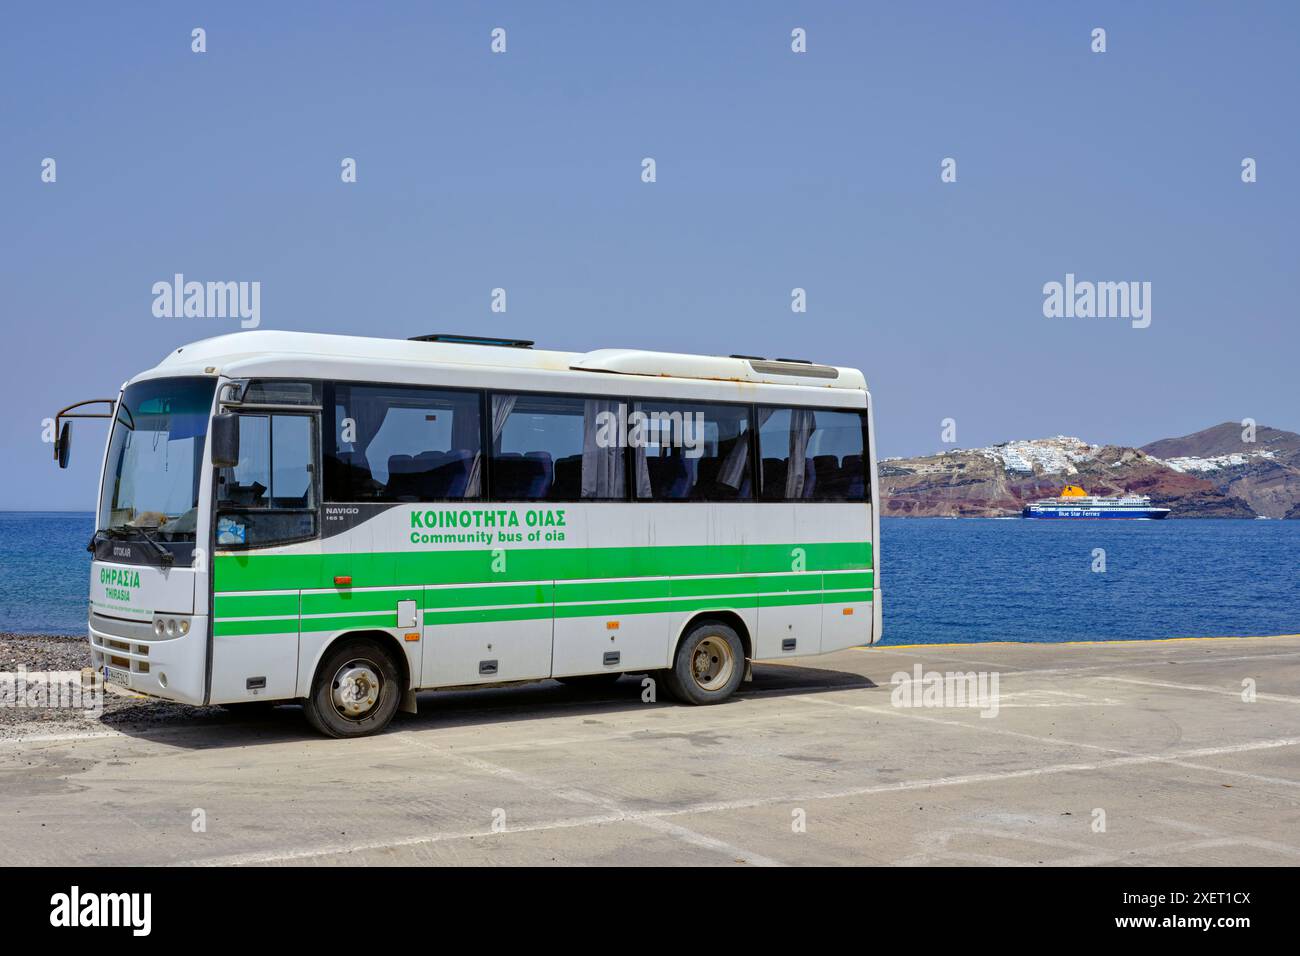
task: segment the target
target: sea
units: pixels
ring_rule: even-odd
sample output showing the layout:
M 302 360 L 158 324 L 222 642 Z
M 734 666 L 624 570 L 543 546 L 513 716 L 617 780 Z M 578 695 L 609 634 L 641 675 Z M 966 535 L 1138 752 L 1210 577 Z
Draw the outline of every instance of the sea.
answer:
M 1106 521 L 895 518 L 882 520 L 879 562 L 886 644 L 957 643 L 997 641 L 1054 642 L 1300 633 L 1300 521 L 1202 519 L 1151 521 Z M 85 548 L 94 528 L 91 513 L 0 512 L 0 633 L 83 634 L 85 628 L 90 557 Z

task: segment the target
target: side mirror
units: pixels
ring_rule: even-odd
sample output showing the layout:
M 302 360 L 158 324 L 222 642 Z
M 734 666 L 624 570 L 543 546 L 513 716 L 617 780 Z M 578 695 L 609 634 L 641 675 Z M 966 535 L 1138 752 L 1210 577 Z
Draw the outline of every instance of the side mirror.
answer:
M 55 453 L 58 465 L 62 469 L 67 469 L 70 457 L 70 422 L 64 422 L 55 443 Z
M 237 467 L 239 460 L 239 417 L 232 413 L 227 412 L 215 415 L 212 420 L 210 434 L 212 466 L 220 468 L 225 467 Z

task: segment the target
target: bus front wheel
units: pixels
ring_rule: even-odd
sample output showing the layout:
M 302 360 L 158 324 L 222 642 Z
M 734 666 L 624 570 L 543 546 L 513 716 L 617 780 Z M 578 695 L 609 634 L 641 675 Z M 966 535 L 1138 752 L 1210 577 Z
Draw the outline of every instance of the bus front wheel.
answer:
M 665 682 L 670 692 L 680 701 L 699 705 L 719 703 L 729 698 L 742 681 L 745 667 L 744 646 L 735 630 L 717 621 L 701 621 L 680 640 L 672 668 L 664 673 Z
M 400 671 L 390 652 L 375 641 L 362 639 L 346 639 L 328 652 L 319 666 L 304 710 L 308 721 L 319 732 L 335 738 L 361 737 L 383 731 L 396 713 L 401 698 Z

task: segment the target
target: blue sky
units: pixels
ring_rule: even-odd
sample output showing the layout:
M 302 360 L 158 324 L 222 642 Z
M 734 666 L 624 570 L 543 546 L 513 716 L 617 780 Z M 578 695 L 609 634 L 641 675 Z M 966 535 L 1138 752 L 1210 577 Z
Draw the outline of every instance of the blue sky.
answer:
M 0 508 L 92 508 L 103 425 L 81 423 L 73 468 L 58 474 L 40 437 L 42 419 L 72 400 L 106 395 L 179 344 L 236 329 L 235 320 L 154 318 L 151 285 L 182 271 L 190 279 L 261 281 L 262 327 L 404 336 L 434 331 L 494 332 L 576 351 L 608 346 L 804 357 L 863 368 L 874 393 L 881 456 L 939 451 L 941 420 L 955 418 L 961 447 L 1058 433 L 1133 445 L 1239 418 L 1296 430 L 1298 176 L 1296 3 L 530 3 L 60 3 L 8 5 L 0 15 L 0 315 L 8 345 L 0 439 L 7 454 Z M 1152 282 L 1152 322 L 1044 318 L 1042 286 L 1070 272 L 1084 280 Z M 340 182 L 341 158 L 357 159 L 358 183 Z M 1257 159 L 1258 183 L 1240 182 L 1242 157 Z M 508 312 L 489 312 L 492 288 L 507 289 Z M 807 29 L 808 53 L 790 52 L 792 28 Z M 791 314 L 793 287 L 807 289 L 808 313 Z M 507 53 L 490 53 L 492 28 L 507 29 Z M 957 183 L 940 183 L 942 158 L 957 159 Z M 190 30 L 206 28 L 208 52 L 191 53 Z M 1090 52 L 1092 28 L 1107 29 L 1107 53 Z M 43 158 L 57 160 L 57 183 L 40 182 Z M 657 160 L 657 183 L 640 181 L 645 156 Z

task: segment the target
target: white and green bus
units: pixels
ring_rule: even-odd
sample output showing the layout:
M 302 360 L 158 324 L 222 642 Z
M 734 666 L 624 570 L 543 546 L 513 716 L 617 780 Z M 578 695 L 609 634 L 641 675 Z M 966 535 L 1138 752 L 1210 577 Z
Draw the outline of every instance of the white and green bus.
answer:
M 527 341 L 440 335 L 401 340 L 253 330 L 188 344 L 126 383 L 100 416 L 110 418 L 94 538 L 88 633 L 94 662 L 109 681 L 138 693 L 190 704 L 301 703 L 313 727 L 340 738 L 378 732 L 401 710 L 414 711 L 418 690 L 538 681 L 599 682 L 627 673 L 651 675 L 681 701 L 703 704 L 725 701 L 750 674 L 750 662 L 814 655 L 878 641 L 881 634 L 876 476 L 870 395 L 860 371 L 797 360 L 602 349 L 584 354 L 537 350 Z M 60 412 L 56 457 L 66 466 L 69 449 L 67 418 L 89 417 L 80 404 Z

